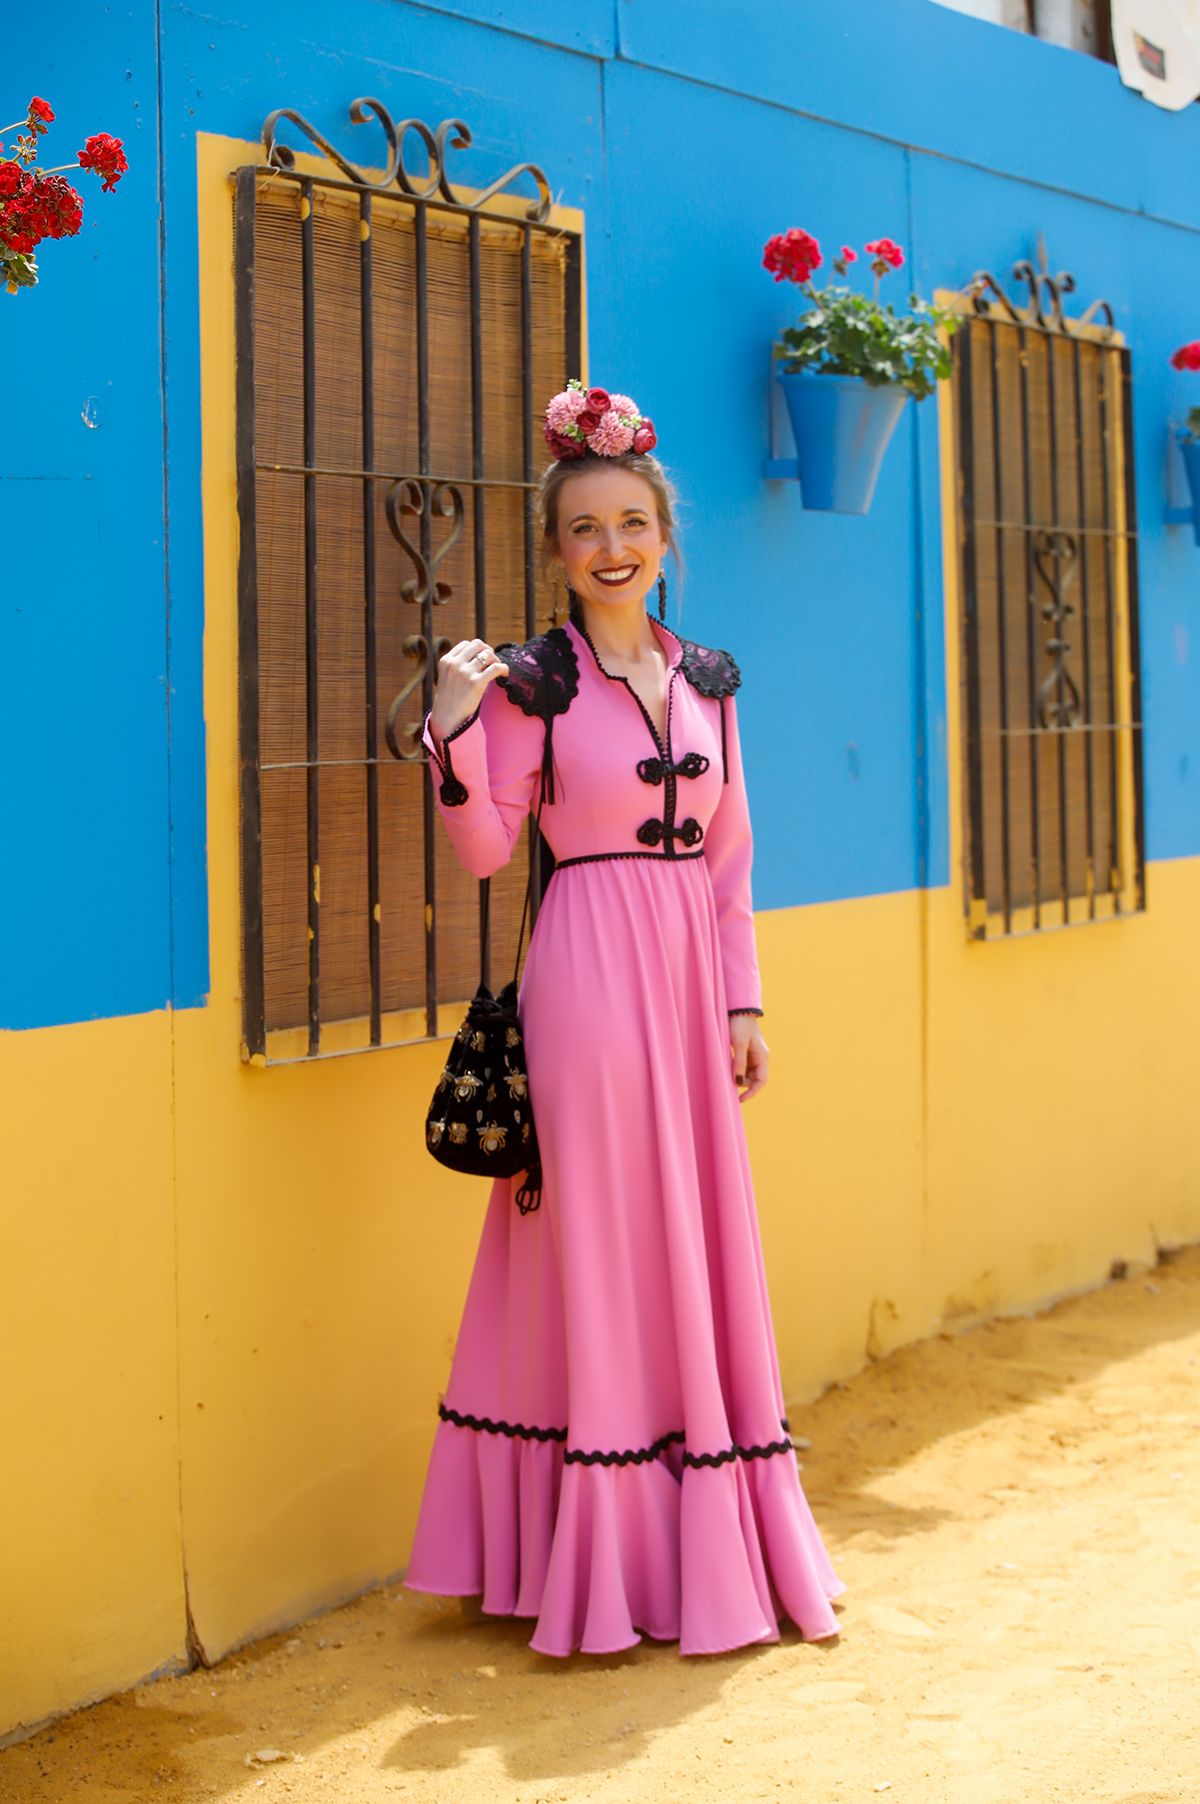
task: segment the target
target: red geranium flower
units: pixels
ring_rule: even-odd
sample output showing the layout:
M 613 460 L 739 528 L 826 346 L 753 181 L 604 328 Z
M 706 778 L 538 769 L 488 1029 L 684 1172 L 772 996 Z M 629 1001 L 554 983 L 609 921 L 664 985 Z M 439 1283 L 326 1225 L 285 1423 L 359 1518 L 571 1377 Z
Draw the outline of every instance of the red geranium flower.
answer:
M 841 258 L 848 264 L 858 260 L 858 253 L 851 247 L 844 244 L 841 248 Z
M 824 260 L 817 239 L 801 228 L 790 228 L 786 233 L 774 235 L 764 247 L 763 266 L 774 273 L 776 282 L 786 279 L 800 283 L 805 283 Z
M 1172 354 L 1170 361 L 1173 367 L 1180 370 L 1190 370 L 1194 371 L 1200 369 L 1200 339 L 1186 344 L 1180 347 Z
M 80 168 L 93 170 L 102 176 L 102 187 L 104 191 L 112 191 L 122 175 L 128 168 L 122 141 L 105 132 L 88 137 L 83 149 L 76 153 Z
M 98 173 L 105 191 L 112 191 L 128 168 L 122 141 L 109 133 L 92 134 L 77 153 L 78 163 L 45 171 L 30 166 L 37 164 L 40 139 L 56 116 L 48 101 L 36 94 L 29 103 L 25 130 L 15 138 L 10 156 L 0 155 L 0 282 L 11 294 L 38 283 L 38 271 L 31 255 L 40 241 L 76 235 L 81 227 L 84 209 L 80 194 L 64 176 L 64 169 L 79 167 Z M 17 127 L 4 127 L 5 133 Z
M 900 247 L 888 237 L 865 244 L 866 252 L 893 268 L 900 268 L 904 261 L 904 255 Z
M 14 250 L 28 252 L 45 237 L 57 239 L 78 234 L 82 220 L 82 200 L 73 186 L 58 174 L 46 175 L 36 172 L 21 176 L 20 184 L 9 196 L 0 219 L 0 237 Z

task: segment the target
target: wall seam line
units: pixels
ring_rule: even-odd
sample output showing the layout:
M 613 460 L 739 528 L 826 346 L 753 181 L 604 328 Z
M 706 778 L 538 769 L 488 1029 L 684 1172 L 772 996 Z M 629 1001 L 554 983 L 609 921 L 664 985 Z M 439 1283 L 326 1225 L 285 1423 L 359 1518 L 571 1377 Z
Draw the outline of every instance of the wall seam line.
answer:
M 192 1615 L 184 1529 L 183 1472 L 182 1326 L 180 1298 L 180 1234 L 178 1164 L 175 860 L 173 773 L 171 558 L 170 536 L 166 292 L 167 245 L 162 0 L 154 0 L 158 231 L 158 314 L 159 390 L 162 425 L 162 482 L 165 718 L 166 736 L 168 996 L 170 1196 L 172 1221 L 175 1330 L 176 1495 L 181 1587 L 184 1611 L 183 1632 L 185 1656 L 189 1670 L 205 1660 Z

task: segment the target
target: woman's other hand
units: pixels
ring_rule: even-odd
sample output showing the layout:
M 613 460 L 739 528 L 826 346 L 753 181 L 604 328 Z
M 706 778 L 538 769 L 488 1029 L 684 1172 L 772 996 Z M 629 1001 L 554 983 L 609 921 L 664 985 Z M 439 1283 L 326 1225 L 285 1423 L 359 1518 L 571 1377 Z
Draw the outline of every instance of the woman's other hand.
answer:
M 485 688 L 498 677 L 508 675 L 508 667 L 482 638 L 470 638 L 453 645 L 439 660 L 437 686 L 429 724 L 435 741 L 440 747 L 441 741 L 478 710 Z
M 763 1037 L 757 1016 L 734 1014 L 729 1018 L 733 1075 L 740 1092 L 739 1101 L 743 1103 L 759 1091 L 768 1080 L 769 1050 Z

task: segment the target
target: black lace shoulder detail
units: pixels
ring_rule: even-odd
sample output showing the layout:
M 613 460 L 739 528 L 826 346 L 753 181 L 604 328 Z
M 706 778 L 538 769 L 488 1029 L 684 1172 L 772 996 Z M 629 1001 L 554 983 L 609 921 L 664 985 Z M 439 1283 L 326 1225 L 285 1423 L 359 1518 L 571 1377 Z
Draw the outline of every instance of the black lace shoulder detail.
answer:
M 683 650 L 680 667 L 686 679 L 697 692 L 703 696 L 722 699 L 736 691 L 742 682 L 738 664 L 729 652 L 705 647 L 686 639 L 681 639 Z
M 509 700 L 530 716 L 536 715 L 546 721 L 566 712 L 578 691 L 579 669 L 575 649 L 565 628 L 555 627 L 520 644 L 505 642 L 493 648 L 509 667 L 509 675 L 495 679 L 505 691 Z

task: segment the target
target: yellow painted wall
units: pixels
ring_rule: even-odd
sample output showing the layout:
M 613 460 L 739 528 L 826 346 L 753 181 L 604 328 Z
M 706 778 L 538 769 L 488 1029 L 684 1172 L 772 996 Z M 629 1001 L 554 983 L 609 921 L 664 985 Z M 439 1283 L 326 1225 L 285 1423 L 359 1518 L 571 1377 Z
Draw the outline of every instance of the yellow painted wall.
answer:
M 206 1008 L 0 1036 L 7 1233 L 0 1357 L 7 1379 L 8 1481 L 0 1490 L 0 1735 L 186 1660 L 189 1640 L 210 1659 L 402 1569 L 485 1200 L 485 1185 L 451 1177 L 424 1154 L 421 1121 L 445 1048 L 435 1043 L 270 1069 L 241 1063 L 236 734 L 236 568 L 229 203 L 224 173 L 256 148 L 200 138 L 206 601 L 205 682 L 212 993 Z M 968 941 L 958 886 L 759 914 L 774 1081 L 746 1110 L 786 1389 L 795 1404 L 901 1342 L 1102 1281 L 1113 1258 L 1152 1258 L 1154 1243 L 1200 1239 L 1200 1154 L 1189 1125 L 1200 1072 L 1200 971 L 1191 949 L 1200 906 L 1200 859 L 1154 865 L 1141 918 L 1002 943 Z M 959 867 L 958 718 L 951 708 L 952 870 Z M 957 695 L 954 595 L 947 596 L 950 696 Z
M 180 1526 L 175 1217 L 172 1176 L 170 1016 L 157 1014 L 0 1035 L 0 1195 L 4 1206 L 0 1306 L 4 1469 L 0 1503 L 0 1732 L 120 1688 L 157 1669 L 186 1663 Z

